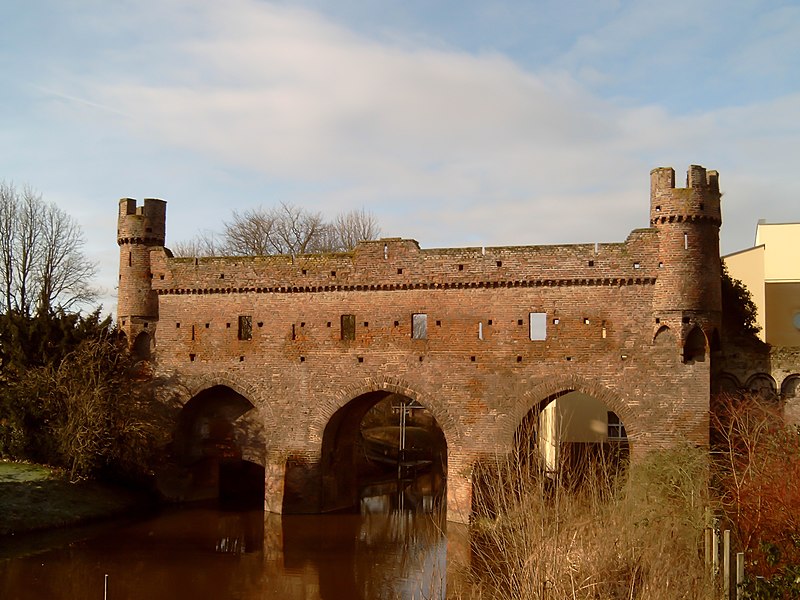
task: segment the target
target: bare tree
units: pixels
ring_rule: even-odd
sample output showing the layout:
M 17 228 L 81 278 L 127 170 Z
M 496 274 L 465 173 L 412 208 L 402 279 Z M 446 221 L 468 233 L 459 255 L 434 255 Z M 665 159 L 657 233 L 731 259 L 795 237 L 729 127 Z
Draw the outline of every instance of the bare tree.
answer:
M 182 257 L 220 256 L 224 254 L 223 247 L 223 241 L 217 233 L 207 230 L 202 232 L 190 240 L 179 242 L 170 248 L 174 255 Z
M 329 251 L 325 244 L 327 225 L 320 213 L 311 213 L 301 208 L 282 202 L 279 207 L 272 211 L 275 216 L 275 222 L 273 226 L 276 234 L 272 237 L 274 253 L 296 255 Z
M 261 207 L 257 209 L 251 209 L 241 213 L 234 211 L 232 222 L 225 222 L 224 239 L 223 246 L 227 254 L 238 255 L 260 256 L 277 253 L 272 242 L 275 216 Z
M 327 222 L 321 213 L 314 213 L 288 203 L 282 203 L 277 207 L 266 209 L 261 207 L 240 212 L 234 211 L 232 220 L 224 223 L 224 232 L 217 238 L 213 232 L 204 232 L 188 242 L 179 243 L 172 249 L 177 256 L 217 256 L 222 255 L 245 256 L 258 256 L 282 254 L 297 255 L 351 250 L 361 241 L 376 238 L 380 232 L 374 215 L 362 209 L 338 215 L 333 222 Z
M 0 181 L 0 268 L 3 290 L 3 312 L 16 311 L 26 316 L 45 313 L 55 308 L 68 310 L 82 303 L 90 302 L 96 298 L 97 292 L 89 286 L 97 267 L 81 253 L 84 242 L 81 228 L 70 216 L 53 204 L 43 201 L 40 195 L 27 186 L 20 191 L 12 184 Z
M 331 227 L 332 238 L 330 242 L 331 248 L 335 250 L 348 251 L 354 249 L 359 242 L 376 239 L 380 233 L 380 229 L 374 216 L 363 208 L 338 215 L 334 220 Z

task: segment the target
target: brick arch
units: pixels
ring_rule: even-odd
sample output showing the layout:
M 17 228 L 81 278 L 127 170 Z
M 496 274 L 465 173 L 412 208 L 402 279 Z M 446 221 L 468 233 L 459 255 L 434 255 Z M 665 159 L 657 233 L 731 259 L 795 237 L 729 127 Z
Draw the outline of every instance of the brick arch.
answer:
M 367 378 L 340 389 L 336 393 L 318 405 L 309 425 L 308 438 L 321 448 L 324 431 L 329 421 L 337 411 L 359 396 L 372 392 L 381 391 L 403 395 L 417 402 L 430 411 L 444 434 L 448 448 L 462 437 L 458 422 L 443 403 L 421 393 L 402 378 L 384 376 L 376 376 Z
M 781 385 L 781 397 L 786 398 L 796 396 L 800 396 L 800 374 L 794 373 L 796 374 L 791 374 L 785 377 Z
M 506 416 L 498 421 L 497 434 L 503 448 L 512 448 L 514 444 L 514 437 L 518 428 L 531 410 L 549 398 L 573 391 L 580 392 L 593 397 L 607 406 L 609 410 L 615 412 L 625 425 L 629 441 L 635 443 L 637 438 L 642 432 L 634 411 L 630 409 L 624 398 L 614 391 L 597 382 L 584 379 L 575 375 L 563 375 L 542 380 L 532 386 L 523 393 Z
M 239 394 L 251 403 L 259 414 L 266 419 L 272 419 L 274 415 L 272 407 L 263 398 L 257 387 L 253 385 L 234 378 L 227 373 L 213 373 L 211 374 L 188 378 L 184 380 L 183 384 L 176 387 L 176 397 L 182 409 L 191 399 L 204 390 L 217 386 L 224 386 Z
M 776 381 L 771 374 L 764 372 L 759 372 L 751 375 L 744 384 L 745 390 L 752 391 L 755 384 L 760 381 L 768 383 L 770 394 L 777 394 L 779 391 Z

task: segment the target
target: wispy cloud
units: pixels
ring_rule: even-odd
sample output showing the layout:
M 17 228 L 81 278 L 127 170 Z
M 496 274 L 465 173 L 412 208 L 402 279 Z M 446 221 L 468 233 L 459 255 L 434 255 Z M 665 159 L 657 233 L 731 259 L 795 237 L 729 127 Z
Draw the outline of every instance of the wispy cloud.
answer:
M 562 57 L 539 69 L 494 50 L 464 52 L 451 44 L 420 44 L 420 36 L 398 32 L 378 37 L 363 35 L 314 11 L 257 1 L 163 0 L 152 23 L 139 9 L 129 15 L 116 8 L 112 19 L 147 33 L 93 68 L 74 88 L 52 85 L 62 97 L 128 117 L 112 125 L 156 148 L 172 148 L 282 185 L 283 199 L 333 211 L 366 204 L 378 214 L 388 234 L 417 236 L 425 246 L 477 240 L 492 244 L 621 239 L 631 228 L 646 224 L 647 172 L 656 165 L 674 165 L 680 172 L 690 161 L 719 169 L 728 194 L 727 227 L 753 228 L 752 219 L 741 210 L 749 200 L 736 195 L 747 173 L 769 174 L 774 190 L 797 190 L 789 167 L 798 160 L 800 109 L 797 94 L 742 100 L 733 107 L 708 99 L 692 111 L 679 112 L 653 98 L 643 102 L 629 95 L 604 92 L 623 79 L 669 90 L 672 60 L 680 64 L 709 50 L 702 34 L 709 31 L 716 37 L 725 27 L 700 18 L 676 33 L 674 26 L 686 17 L 687 4 L 655 10 L 652 3 L 606 3 L 595 16 L 605 24 L 579 36 Z M 746 56 L 757 56 L 760 41 L 749 39 Z M 679 85 L 691 85 L 692 72 L 685 69 Z M 765 18 L 760 27 L 780 27 L 773 18 Z M 98 16 L 93 24 L 98 30 L 107 25 Z M 713 11 L 714 1 L 706 0 L 702 8 Z
M 31 85 L 33 89 L 46 96 L 56 98 L 80 105 L 93 108 L 105 112 L 125 117 L 130 117 L 131 115 L 122 111 L 103 104 L 75 96 L 37 85 Z

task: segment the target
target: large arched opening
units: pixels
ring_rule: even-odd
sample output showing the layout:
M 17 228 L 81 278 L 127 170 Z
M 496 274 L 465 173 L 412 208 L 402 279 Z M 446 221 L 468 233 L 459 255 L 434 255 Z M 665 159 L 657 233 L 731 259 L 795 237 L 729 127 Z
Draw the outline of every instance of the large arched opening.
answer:
M 429 410 L 417 401 L 405 395 L 383 391 L 374 391 L 359 395 L 335 412 L 324 429 L 321 452 L 321 484 L 320 507 L 323 512 L 333 511 L 388 512 L 396 510 L 432 511 L 442 506 L 446 491 L 447 444 L 441 427 Z
M 179 416 L 173 440 L 173 454 L 187 479 L 184 494 L 189 499 L 217 498 L 222 502 L 242 505 L 263 506 L 265 473 L 263 464 L 258 463 L 256 457 L 263 454 L 264 441 L 254 420 L 248 418 L 256 412 L 253 404 L 242 395 L 225 385 L 215 385 L 197 393 L 184 406 Z
M 627 429 L 619 414 L 604 402 L 589 393 L 573 389 L 565 389 L 547 396 L 531 408 L 518 425 L 514 437 L 514 456 L 528 472 L 538 474 L 571 487 L 578 486 L 583 482 L 599 475 L 615 479 L 627 466 L 630 454 Z

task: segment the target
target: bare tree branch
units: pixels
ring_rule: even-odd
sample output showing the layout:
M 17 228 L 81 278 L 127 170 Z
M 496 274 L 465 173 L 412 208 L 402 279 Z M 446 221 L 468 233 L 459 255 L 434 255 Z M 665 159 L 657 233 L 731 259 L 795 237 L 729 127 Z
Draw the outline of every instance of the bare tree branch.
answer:
M 13 310 L 26 316 L 45 313 L 55 308 L 68 310 L 80 304 L 93 301 L 98 294 L 89 284 L 96 272 L 96 266 L 81 253 L 84 243 L 81 228 L 70 216 L 53 204 L 45 202 L 38 193 L 28 187 L 18 191 L 12 183 L 0 182 L 0 279 L 3 285 L 2 307 L 6 312 Z

